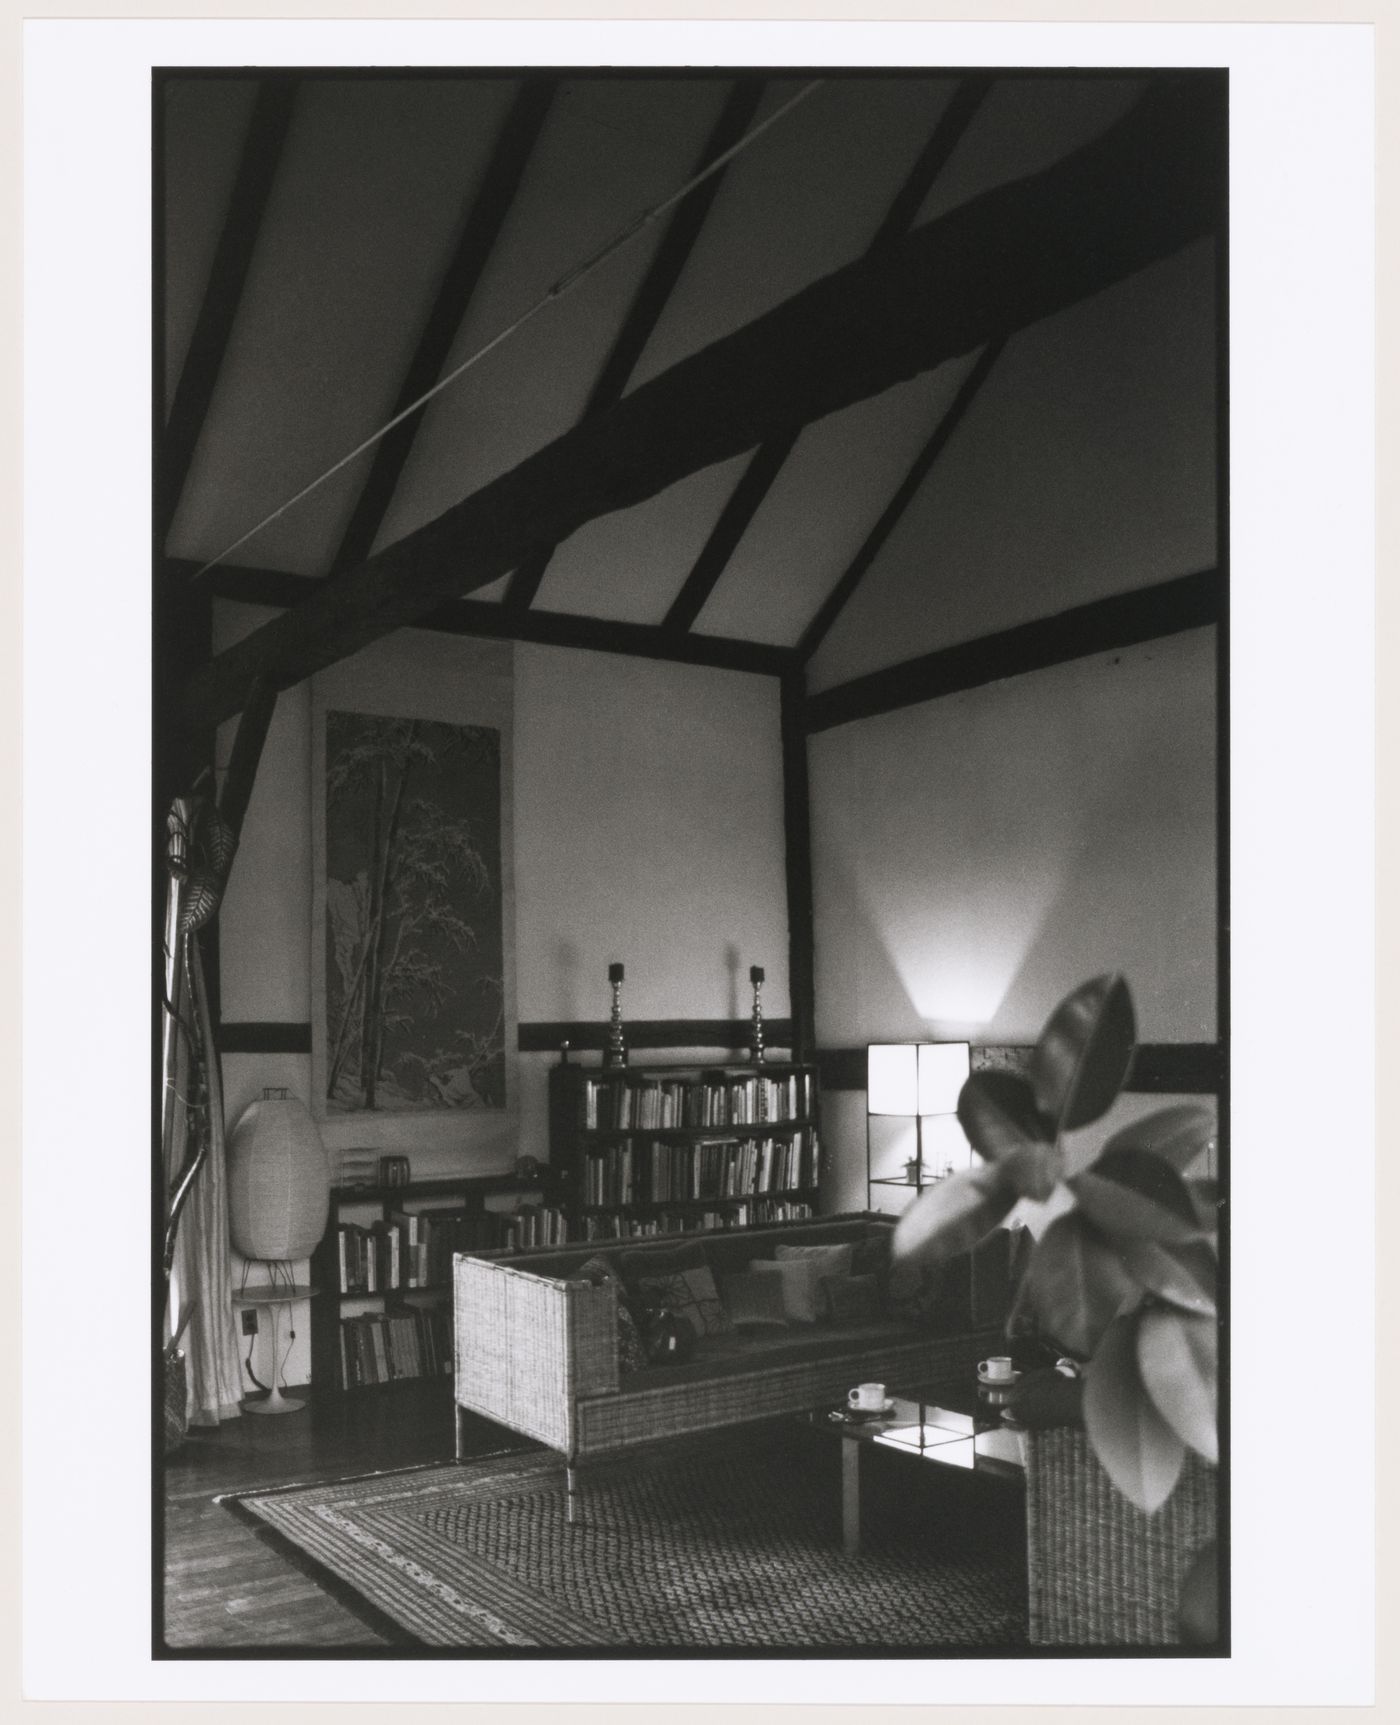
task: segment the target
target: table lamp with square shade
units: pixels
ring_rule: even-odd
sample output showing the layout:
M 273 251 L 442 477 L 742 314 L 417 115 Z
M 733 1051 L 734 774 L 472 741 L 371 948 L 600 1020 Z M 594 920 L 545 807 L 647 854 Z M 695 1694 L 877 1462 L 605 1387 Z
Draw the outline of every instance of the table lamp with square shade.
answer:
M 914 1178 L 907 1182 L 878 1182 L 912 1184 L 917 1190 L 923 1187 L 926 1128 L 937 1138 L 945 1125 L 950 1136 L 966 1147 L 956 1120 L 958 1097 L 970 1071 L 970 1048 L 967 1042 L 868 1044 L 867 1099 L 867 1172 L 870 1176 L 870 1143 L 869 1118 L 882 1116 L 912 1119 L 915 1124 Z

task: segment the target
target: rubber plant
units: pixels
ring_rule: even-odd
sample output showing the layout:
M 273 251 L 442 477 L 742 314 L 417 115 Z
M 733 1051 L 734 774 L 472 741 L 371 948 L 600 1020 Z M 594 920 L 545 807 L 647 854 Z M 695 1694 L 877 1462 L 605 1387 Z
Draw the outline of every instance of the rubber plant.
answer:
M 1189 1173 L 1214 1139 L 1214 1117 L 1204 1106 L 1180 1105 L 1153 1112 L 1113 1133 L 1089 1162 L 1067 1155 L 1065 1137 L 1103 1118 L 1123 1088 L 1133 1056 L 1136 1030 L 1132 997 L 1122 976 L 1105 974 L 1076 989 L 1056 1008 L 1033 1049 L 1026 1072 L 973 1072 L 962 1089 L 957 1115 L 981 1163 L 928 1189 L 900 1220 L 892 1246 L 897 1260 L 933 1261 L 966 1251 L 999 1225 L 1023 1199 L 1053 1205 L 1054 1217 L 1040 1234 L 1024 1270 L 1009 1327 L 1014 1333 L 1030 1320 L 1041 1335 L 1084 1365 L 1083 1416 L 1090 1444 L 1116 1488 L 1148 1514 L 1167 1501 L 1190 1450 L 1217 1461 L 1217 1229 L 1214 1185 Z

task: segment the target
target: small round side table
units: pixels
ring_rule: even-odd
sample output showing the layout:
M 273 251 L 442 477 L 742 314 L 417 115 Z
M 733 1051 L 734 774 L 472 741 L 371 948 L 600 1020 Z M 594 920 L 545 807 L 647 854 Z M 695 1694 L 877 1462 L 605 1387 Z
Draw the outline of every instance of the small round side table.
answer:
M 280 1309 L 299 1300 L 308 1299 L 319 1293 L 319 1289 L 308 1284 L 287 1284 L 268 1283 L 247 1286 L 233 1290 L 232 1303 L 235 1307 L 272 1308 L 272 1359 L 271 1388 L 267 1397 L 259 1401 L 244 1400 L 241 1405 L 243 1413 L 255 1415 L 283 1415 L 300 1411 L 307 1405 L 304 1399 L 284 1396 L 277 1382 L 279 1347 Z

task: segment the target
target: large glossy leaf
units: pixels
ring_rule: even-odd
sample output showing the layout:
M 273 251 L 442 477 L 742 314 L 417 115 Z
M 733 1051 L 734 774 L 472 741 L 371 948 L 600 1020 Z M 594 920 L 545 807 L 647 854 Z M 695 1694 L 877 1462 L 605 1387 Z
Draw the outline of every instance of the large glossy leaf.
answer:
M 1064 1167 L 1063 1157 L 1058 1147 L 1050 1144 L 1027 1144 L 1003 1157 L 997 1165 L 1004 1179 L 1020 1197 L 1043 1203 L 1050 1198 L 1063 1175 Z
M 1122 1149 L 1106 1152 L 1086 1171 L 1067 1180 L 1085 1214 L 1106 1233 L 1120 1240 L 1149 1240 L 1171 1244 L 1199 1238 L 1203 1231 L 1198 1212 L 1183 1179 L 1168 1162 L 1146 1150 Z
M 1218 1269 L 1215 1253 L 1206 1241 L 1193 1241 L 1167 1246 L 1154 1241 L 1120 1241 L 1119 1255 L 1126 1270 L 1142 1288 L 1169 1303 L 1197 1316 L 1213 1316 L 1216 1309 Z
M 1155 1112 L 1131 1123 L 1112 1136 L 1104 1147 L 1104 1154 L 1120 1149 L 1138 1149 L 1150 1151 L 1168 1161 L 1183 1176 L 1216 1140 L 1216 1124 L 1211 1111 L 1197 1104 L 1184 1104 Z
M 1001 1223 L 1016 1201 L 1016 1191 L 1007 1184 L 994 1164 L 948 1176 L 921 1194 L 899 1220 L 892 1240 L 892 1255 L 896 1259 L 935 1262 L 967 1252 Z
M 1036 1246 L 1022 1280 L 1019 1304 L 1033 1312 L 1040 1330 L 1074 1355 L 1086 1357 L 1092 1353 L 1106 1329 L 1128 1303 L 1137 1303 L 1141 1292 L 1108 1242 L 1077 1212 L 1073 1211 L 1054 1220 Z
M 1186 1445 L 1212 1463 L 1218 1460 L 1216 1384 L 1217 1378 L 1217 1328 L 1215 1320 L 1164 1310 L 1144 1312 L 1137 1332 L 1138 1368 L 1144 1385 L 1160 1415 Z
M 1040 1116 L 1030 1081 L 1022 1074 L 983 1070 L 972 1074 L 963 1084 L 957 1107 L 958 1119 L 974 1149 L 988 1161 L 995 1161 L 1030 1146 L 1051 1142 L 1054 1125 Z
M 1085 1371 L 1084 1419 L 1091 1446 L 1115 1486 L 1136 1505 L 1149 1514 L 1159 1508 L 1171 1494 L 1184 1463 L 1185 1447 L 1179 1436 L 1161 1416 L 1142 1383 L 1137 1360 L 1137 1333 L 1141 1315 L 1134 1311 L 1115 1320 L 1106 1331 Z
M 1037 1108 L 1054 1123 L 1056 1135 L 1085 1125 L 1101 1117 L 1119 1094 L 1132 1058 L 1136 1029 L 1131 995 L 1123 978 L 1115 974 L 1098 977 L 1073 992 L 1055 1009 L 1032 1053 L 1029 1074 Z

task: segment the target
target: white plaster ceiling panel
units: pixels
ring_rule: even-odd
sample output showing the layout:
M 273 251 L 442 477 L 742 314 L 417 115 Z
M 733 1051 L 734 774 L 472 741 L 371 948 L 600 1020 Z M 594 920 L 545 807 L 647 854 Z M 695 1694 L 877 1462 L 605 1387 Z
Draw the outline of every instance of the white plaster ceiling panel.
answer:
M 177 556 L 213 555 L 361 441 L 388 417 L 462 218 L 514 89 L 512 81 L 310 80 L 301 86 L 231 337 L 169 548 Z M 306 573 L 324 572 L 332 558 L 371 457 L 340 473 L 240 550 L 237 560 Z
M 200 308 L 258 88 L 252 79 L 190 79 L 169 81 L 164 85 L 166 229 L 179 242 L 167 248 L 165 279 L 165 407 L 168 414 Z
M 1203 242 L 1014 337 L 809 669 L 815 690 L 902 660 L 1114 594 L 1208 567 L 1215 562 L 1214 256 L 1212 242 Z
M 946 166 L 921 207 L 919 221 L 928 222 L 989 189 L 1044 170 L 1100 134 L 1127 112 L 1145 87 L 1141 80 L 1106 77 L 1047 77 L 1025 75 L 999 78 L 993 83 Z
M 859 257 L 870 243 L 913 162 L 924 147 L 954 87 L 952 79 L 830 79 L 731 163 L 690 259 L 638 367 L 635 381 L 642 382 L 765 312 L 819 278 Z M 766 93 L 756 124 L 803 88 L 800 80 L 777 80 Z
M 539 607 L 637 623 L 660 624 L 689 572 L 750 458 L 746 454 L 689 475 L 638 506 L 604 515 L 585 525 L 555 551 L 536 600 Z
M 697 619 L 696 631 L 792 646 L 851 562 L 941 418 L 972 361 L 959 359 L 807 426 Z
M 449 371 L 534 304 L 555 282 L 690 176 L 730 82 L 572 79 L 562 83 L 444 370 Z M 389 544 L 464 498 L 576 425 L 665 226 L 658 221 L 544 310 L 430 404 L 378 543 Z

